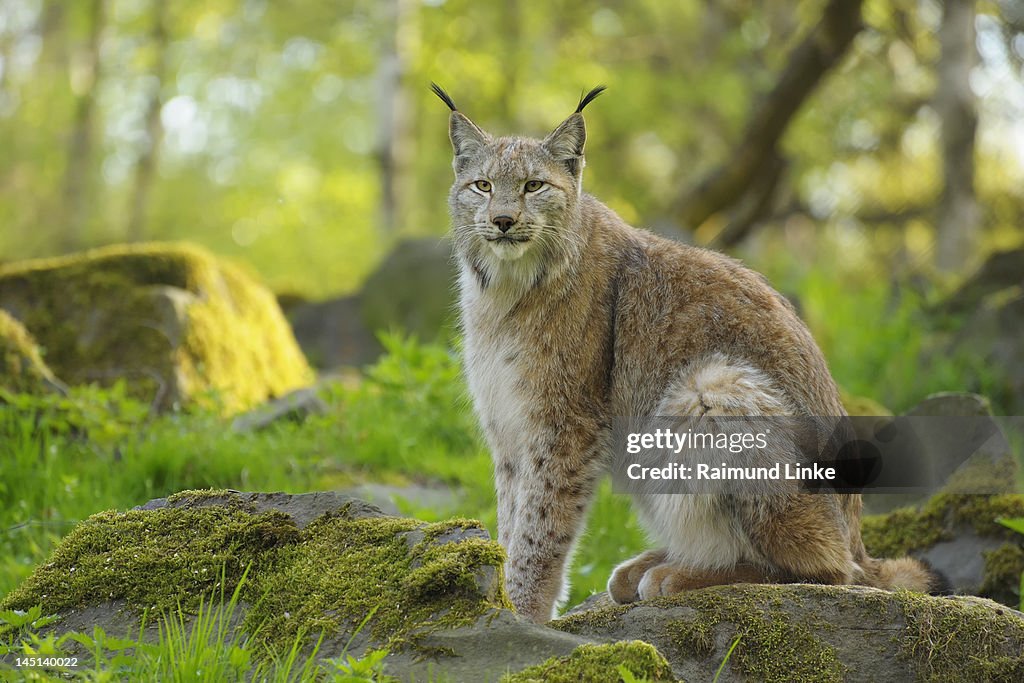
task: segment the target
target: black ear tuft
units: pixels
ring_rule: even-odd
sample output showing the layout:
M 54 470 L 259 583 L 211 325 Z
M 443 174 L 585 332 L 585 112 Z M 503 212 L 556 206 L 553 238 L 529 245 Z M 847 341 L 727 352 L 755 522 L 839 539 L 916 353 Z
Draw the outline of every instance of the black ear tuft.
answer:
M 453 100 L 442 88 L 432 81 L 430 85 L 432 91 L 448 106 L 451 111 L 458 111 L 456 106 Z
M 580 101 L 574 113 L 581 113 L 586 106 L 603 92 L 606 90 L 606 86 L 601 85 L 594 88 L 589 92 L 581 97 Z

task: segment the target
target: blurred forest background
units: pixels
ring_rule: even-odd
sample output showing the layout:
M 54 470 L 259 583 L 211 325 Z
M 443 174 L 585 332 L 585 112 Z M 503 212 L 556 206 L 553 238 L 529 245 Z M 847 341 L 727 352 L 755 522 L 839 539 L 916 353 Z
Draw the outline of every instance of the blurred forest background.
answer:
M 905 339 L 913 319 L 886 338 L 880 325 L 942 298 L 994 251 L 1024 244 L 1024 4 L 1007 0 L 630 1 L 595 4 L 562 0 L 483 3 L 460 0 L 308 0 L 299 4 L 251 0 L 4 0 L 0 13 L 0 262 L 56 254 L 114 242 L 188 239 L 248 265 L 278 293 L 317 299 L 354 292 L 398 240 L 411 236 L 442 236 L 448 228 L 445 198 L 451 175 L 445 108 L 426 88 L 430 80 L 443 84 L 465 111 L 489 131 L 544 134 L 571 111 L 581 90 L 603 82 L 610 92 L 587 111 L 589 130 L 587 188 L 633 224 L 726 250 L 747 260 L 797 301 L 846 387 L 906 405 L 924 392 L 917 384 L 902 394 L 873 389 L 894 349 L 910 349 L 890 364 L 912 385 L 922 342 Z M 876 369 L 865 376 L 863 358 L 845 370 L 842 356 L 877 355 Z M 951 377 L 957 388 L 985 389 L 986 381 Z

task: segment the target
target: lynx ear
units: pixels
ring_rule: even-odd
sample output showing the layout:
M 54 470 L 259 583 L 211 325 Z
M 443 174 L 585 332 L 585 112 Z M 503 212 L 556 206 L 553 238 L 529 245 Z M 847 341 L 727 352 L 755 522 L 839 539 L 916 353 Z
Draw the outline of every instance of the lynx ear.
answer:
M 481 129 L 467 117 L 458 111 L 453 111 L 450 116 L 449 127 L 449 134 L 457 162 L 460 157 L 467 157 L 487 145 L 491 137 Z
M 599 86 L 582 96 L 575 112 L 558 126 L 555 130 L 546 137 L 542 144 L 555 159 L 564 162 L 571 175 L 578 176 L 585 164 L 584 155 L 584 147 L 586 139 L 586 129 L 582 111 L 588 104 L 605 90 L 605 86 Z
M 577 176 L 584 166 L 584 148 L 586 137 L 586 130 L 583 115 L 577 112 L 573 114 L 563 122 L 543 140 L 542 145 L 555 159 L 564 163 L 571 175 Z
M 468 157 L 486 145 L 490 140 L 489 136 L 467 117 L 457 110 L 457 107 L 451 97 L 439 86 L 435 83 L 431 83 L 431 89 L 451 110 L 449 125 L 449 135 L 453 146 L 455 157 L 453 165 L 457 173 L 468 161 Z

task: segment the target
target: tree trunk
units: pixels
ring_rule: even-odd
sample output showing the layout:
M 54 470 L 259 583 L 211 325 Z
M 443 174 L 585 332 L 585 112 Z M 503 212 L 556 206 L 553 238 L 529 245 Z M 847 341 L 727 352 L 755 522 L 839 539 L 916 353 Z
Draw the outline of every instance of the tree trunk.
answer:
M 385 26 L 378 70 L 378 155 L 381 183 L 381 194 L 379 212 L 379 228 L 384 235 L 393 235 L 406 226 L 409 217 L 407 207 L 415 191 L 414 179 L 410 169 L 415 143 L 411 112 L 412 104 L 405 81 L 416 39 L 415 0 L 382 0 L 380 6 L 385 13 Z
M 151 41 L 154 52 L 154 61 L 152 69 L 154 80 L 152 89 L 148 96 L 145 119 L 146 127 L 146 139 L 135 168 L 135 180 L 126 232 L 129 241 L 139 241 L 145 239 L 149 198 L 155 175 L 163 133 L 160 115 L 163 104 L 162 91 L 166 74 L 168 35 L 166 25 L 167 3 L 162 0 L 155 0 L 153 5 L 154 21 L 151 34 Z
M 943 189 L 936 218 L 936 265 L 940 270 L 955 271 L 965 266 L 976 245 L 979 227 L 979 213 L 974 190 L 974 152 L 977 117 L 975 98 L 969 84 L 970 72 L 977 62 L 975 39 L 975 0 L 946 0 L 939 34 L 941 53 L 937 69 L 938 82 L 933 105 L 940 118 L 943 173 Z
M 823 11 L 822 17 L 798 46 L 790 54 L 785 68 L 773 88 L 753 110 L 741 139 L 728 159 L 696 185 L 685 192 L 675 203 L 673 212 L 687 229 L 695 230 L 714 215 L 735 205 L 751 189 L 759 175 L 773 173 L 779 157 L 777 146 L 791 121 L 825 76 L 843 57 L 862 27 L 861 12 L 863 0 L 830 0 Z M 754 205 L 770 209 L 771 195 L 754 200 Z M 760 184 L 772 193 L 779 184 L 775 180 Z M 732 232 L 746 234 L 750 225 Z
M 100 40 L 105 21 L 104 0 L 90 0 L 87 44 L 77 55 L 73 55 L 69 64 L 69 74 L 76 99 L 68 150 L 68 154 L 63 186 L 62 235 L 62 247 L 67 251 L 81 249 L 83 242 L 83 232 L 91 213 L 90 173 L 93 165 L 94 133 L 96 126 L 96 86 L 100 77 Z

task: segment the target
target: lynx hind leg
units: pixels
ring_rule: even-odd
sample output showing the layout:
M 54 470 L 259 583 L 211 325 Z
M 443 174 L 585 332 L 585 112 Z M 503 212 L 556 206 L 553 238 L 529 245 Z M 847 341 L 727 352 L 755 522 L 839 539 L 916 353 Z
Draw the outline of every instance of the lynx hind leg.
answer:
M 689 364 L 665 393 L 657 414 L 661 416 L 773 416 L 792 415 L 796 410 L 767 375 L 749 363 L 731 359 L 723 354 L 715 353 Z
M 849 537 L 834 495 L 789 495 L 740 497 L 730 505 L 714 504 L 715 495 L 700 503 L 699 496 L 686 495 L 671 501 L 657 500 L 665 496 L 637 496 L 641 517 L 651 533 L 667 547 L 667 562 L 649 563 L 636 587 L 636 597 L 644 599 L 707 586 L 739 582 L 804 581 L 846 583 L 856 576 L 857 568 L 851 558 Z M 666 392 L 657 414 L 664 416 L 778 416 L 795 414 L 792 404 L 766 374 L 749 364 L 715 353 L 688 366 Z M 632 578 L 642 564 L 625 563 L 632 570 L 622 578 Z M 623 580 L 622 598 L 627 598 L 632 582 Z M 775 443 L 780 448 L 792 447 L 792 442 L 784 439 Z
M 742 523 L 753 545 L 762 557 L 783 577 L 782 581 L 830 584 L 846 584 L 864 581 L 864 571 L 853 559 L 848 524 L 845 519 L 837 496 L 833 494 L 792 494 L 759 499 L 749 499 L 740 501 Z

